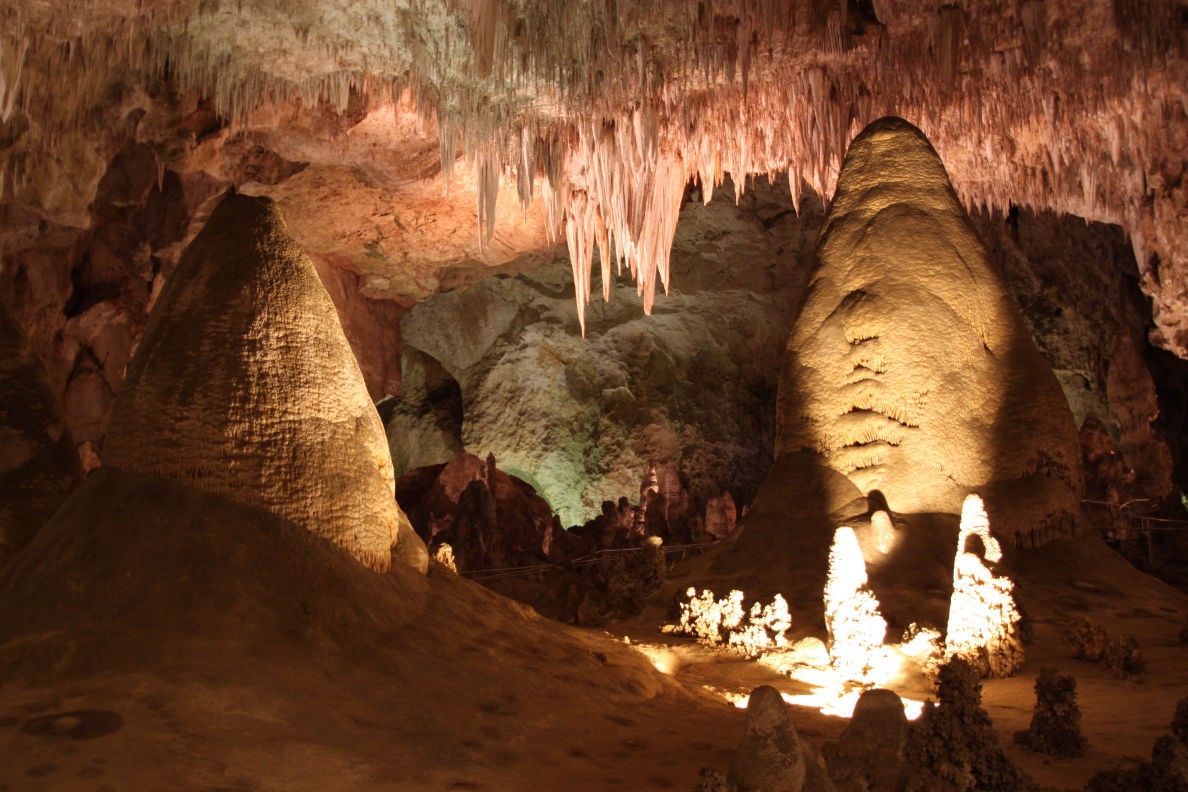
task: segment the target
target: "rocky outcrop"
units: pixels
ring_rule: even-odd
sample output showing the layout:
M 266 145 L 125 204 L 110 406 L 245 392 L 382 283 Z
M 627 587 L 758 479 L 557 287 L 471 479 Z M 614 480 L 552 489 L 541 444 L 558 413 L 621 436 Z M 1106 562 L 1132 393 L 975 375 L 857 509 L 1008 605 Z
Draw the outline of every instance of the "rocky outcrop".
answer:
M 444 463 L 462 450 L 461 434 L 463 418 L 461 392 L 457 382 L 437 360 L 405 343 L 399 358 L 401 366 L 399 397 L 388 402 L 385 424 L 395 471 L 398 477 L 422 467 Z
M 1009 534 L 1061 519 L 1076 510 L 1079 453 L 1071 415 L 1052 370 L 1036 348 L 950 186 L 944 166 L 920 131 L 900 119 L 883 119 L 870 126 L 852 143 L 819 244 L 820 264 L 811 281 L 806 302 L 789 337 L 777 408 L 776 456 L 802 451 L 819 453 L 824 463 L 850 478 L 863 493 L 881 492 L 893 512 L 958 512 L 967 492 L 987 489 L 991 508 L 1010 511 L 1000 528 Z M 1010 497 L 996 498 L 994 488 L 1010 486 Z
M 1121 227 L 1085 222 L 1080 218 L 1015 208 L 1006 214 L 975 212 L 970 216 L 993 259 L 1002 269 L 1004 283 L 1018 305 L 1035 342 L 1059 380 L 1078 427 L 1101 428 L 1116 454 L 1109 464 L 1123 467 L 1129 480 L 1113 493 L 1124 501 L 1136 497 L 1160 499 L 1170 492 L 1172 481 L 1170 442 L 1178 443 L 1182 407 L 1167 382 L 1156 383 L 1174 357 L 1151 346 L 1146 337 L 1151 312 L 1135 278 L 1134 252 Z M 1085 472 L 1088 477 L 1102 460 L 1099 453 L 1089 452 Z M 1105 498 L 1103 489 L 1086 480 L 1086 497 Z
M 821 754 L 812 743 L 799 737 L 791 718 L 791 712 L 776 688 L 766 685 L 753 689 L 748 700 L 745 736 L 731 759 L 729 771 L 725 778 L 711 768 L 702 769 L 703 782 L 699 789 L 709 792 L 834 792 L 835 788 Z
M 1030 778 L 1012 763 L 1000 746 L 989 715 L 981 705 L 981 685 L 975 670 L 958 657 L 941 668 L 938 680 L 937 703 L 927 702 L 922 715 L 912 726 L 904 751 L 910 774 L 907 792 L 962 792 L 973 789 L 989 792 L 1014 792 L 1031 787 Z
M 394 552 L 407 563 L 424 570 L 427 554 L 394 500 L 394 477 L 385 436 L 331 302 L 311 263 L 289 236 L 273 202 L 229 194 L 185 253 L 157 302 L 113 416 L 104 451 L 108 465 L 172 479 L 198 489 L 268 510 L 339 544 L 368 566 L 385 571 Z
M 1036 752 L 1061 757 L 1077 757 L 1085 755 L 1087 741 L 1081 732 L 1081 712 L 1077 702 L 1075 678 L 1070 675 L 1057 673 L 1056 668 L 1044 667 L 1035 681 L 1036 702 L 1029 728 L 1014 733 L 1014 742 Z
M 195 208 L 218 190 L 203 174 L 182 175 L 165 167 L 155 147 L 135 141 L 134 130 L 142 113 L 129 116 L 123 139 L 101 164 L 87 192 L 94 196 L 82 217 L 71 217 L 71 225 L 56 223 L 24 210 L 6 216 L 0 238 L 5 267 L 0 268 L 0 298 L 23 330 L 46 369 L 53 393 L 62 403 L 63 417 L 77 444 L 82 463 L 87 470 L 97 467 L 112 408 L 160 281 L 173 269 Z
M 80 482 L 80 470 L 72 439 L 62 419 L 43 368 L 13 320 L 0 307 L 0 566 L 29 541 Z

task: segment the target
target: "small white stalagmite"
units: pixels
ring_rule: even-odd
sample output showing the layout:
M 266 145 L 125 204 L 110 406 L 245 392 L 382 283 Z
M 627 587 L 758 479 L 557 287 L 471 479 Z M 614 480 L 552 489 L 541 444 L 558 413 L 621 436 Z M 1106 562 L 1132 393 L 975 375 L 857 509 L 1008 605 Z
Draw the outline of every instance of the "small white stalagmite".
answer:
M 945 658 L 962 657 L 978 669 L 983 676 L 1004 677 L 1016 672 L 1023 663 L 1023 651 L 1017 628 L 1020 617 L 1012 595 L 1013 584 L 1009 578 L 994 575 L 989 565 L 996 564 L 1002 559 L 1001 547 L 990 531 L 988 516 L 980 496 L 971 493 L 964 501 L 953 573 L 953 591 L 946 634 Z M 982 557 L 972 551 L 968 545 L 975 535 L 984 547 Z

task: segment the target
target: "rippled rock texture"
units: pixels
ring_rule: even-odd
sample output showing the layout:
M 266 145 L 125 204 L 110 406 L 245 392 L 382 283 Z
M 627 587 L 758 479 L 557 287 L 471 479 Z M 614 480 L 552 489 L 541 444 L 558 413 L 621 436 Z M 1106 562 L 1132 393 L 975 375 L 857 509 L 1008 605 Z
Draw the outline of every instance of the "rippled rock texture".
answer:
M 1072 416 L 1051 367 L 1040 353 L 951 187 L 943 165 L 921 132 L 903 120 L 888 118 L 867 127 L 850 148 L 819 243 L 820 265 L 812 277 L 805 304 L 789 337 L 780 385 L 776 455 L 812 451 L 866 494 L 879 490 L 893 511 L 959 513 L 965 494 L 1005 492 L 992 506 L 1015 512 L 1004 529 L 1012 534 L 1075 512 L 1080 458 Z M 1029 514 L 1020 500 L 1033 499 Z

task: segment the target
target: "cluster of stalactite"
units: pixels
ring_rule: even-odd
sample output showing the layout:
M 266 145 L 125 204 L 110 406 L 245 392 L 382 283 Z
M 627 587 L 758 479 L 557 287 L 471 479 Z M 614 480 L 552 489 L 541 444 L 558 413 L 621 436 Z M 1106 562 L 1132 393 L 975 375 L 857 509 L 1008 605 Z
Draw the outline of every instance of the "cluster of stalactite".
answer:
M 1188 68 L 1183 10 L 1172 0 L 1083 4 L 1069 0 L 943 4 L 926 0 L 670 0 L 557 3 L 547 0 L 420 0 L 296 4 L 270 0 L 152 0 L 114 2 L 69 1 L 31 9 L 12 1 L 0 5 L 0 112 L 7 142 L 0 152 L 0 198 L 18 192 L 35 157 L 51 155 L 54 141 L 94 122 L 116 93 L 169 85 L 209 96 L 219 114 L 235 123 L 267 102 L 324 102 L 341 113 L 356 96 L 375 104 L 409 87 L 440 130 L 442 166 L 448 176 L 459 153 L 477 165 L 479 234 L 489 236 L 499 178 L 514 179 L 525 204 L 542 193 L 552 221 L 569 242 L 579 309 L 590 297 L 596 247 L 605 290 L 612 263 L 630 268 L 649 308 L 657 287 L 668 288 L 668 256 L 680 203 L 691 178 L 699 182 L 703 200 L 730 174 L 738 191 L 752 175 L 786 173 L 795 200 L 804 186 L 830 196 L 849 140 L 866 124 L 885 113 L 904 116 L 920 127 L 938 149 L 964 202 L 1004 210 L 1014 203 L 1044 207 L 1125 225 L 1133 241 L 1146 291 L 1153 296 L 1158 343 L 1188 353 L 1188 329 L 1174 313 L 1188 304 L 1188 223 L 1178 178 L 1188 133 L 1183 87 Z

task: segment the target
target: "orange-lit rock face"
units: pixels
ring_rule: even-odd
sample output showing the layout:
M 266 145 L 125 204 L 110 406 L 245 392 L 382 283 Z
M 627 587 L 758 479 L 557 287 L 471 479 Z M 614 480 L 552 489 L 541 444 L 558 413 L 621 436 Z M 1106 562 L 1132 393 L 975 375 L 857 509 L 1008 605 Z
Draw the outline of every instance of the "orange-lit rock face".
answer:
M 231 195 L 223 200 L 186 253 L 157 303 L 115 409 L 105 448 L 105 462 L 123 469 L 170 478 L 199 489 L 268 510 L 341 545 L 369 567 L 387 570 L 394 545 L 407 562 L 424 569 L 427 554 L 394 501 L 394 475 L 385 434 L 331 302 L 311 263 L 288 235 L 272 200 Z
M 855 140 L 842 171 L 833 205 L 822 230 L 819 267 L 791 335 L 779 392 L 777 455 L 808 449 L 820 453 L 826 464 L 850 478 L 865 493 L 882 490 L 892 511 L 958 513 L 966 493 L 989 482 L 1022 479 L 1041 471 L 1072 481 L 1077 461 L 1075 428 L 1058 384 L 1024 328 L 953 193 L 940 160 L 919 131 L 899 119 L 885 119 L 872 125 Z

